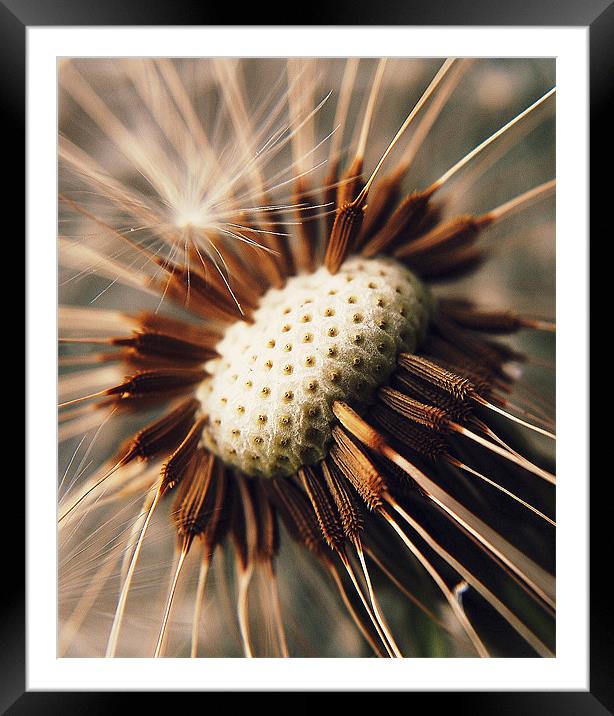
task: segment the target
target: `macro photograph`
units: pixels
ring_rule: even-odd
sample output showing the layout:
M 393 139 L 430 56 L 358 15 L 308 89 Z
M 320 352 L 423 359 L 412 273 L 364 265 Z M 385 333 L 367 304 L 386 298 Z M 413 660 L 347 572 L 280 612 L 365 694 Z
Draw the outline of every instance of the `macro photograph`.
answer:
M 58 657 L 229 658 L 552 658 L 556 656 L 555 365 L 556 62 L 554 58 L 384 57 L 313 58 L 63 57 L 57 60 L 58 96 Z

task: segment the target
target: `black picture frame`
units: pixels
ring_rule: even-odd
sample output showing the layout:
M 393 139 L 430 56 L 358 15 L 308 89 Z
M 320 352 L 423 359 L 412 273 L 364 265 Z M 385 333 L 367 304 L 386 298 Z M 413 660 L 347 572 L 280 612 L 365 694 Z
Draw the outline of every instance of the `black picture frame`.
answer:
M 611 182 L 605 180 L 611 167 L 611 115 L 605 110 L 614 82 L 614 1 L 606 0 L 410 0 L 401 8 L 366 2 L 338 0 L 334 3 L 309 3 L 308 14 L 322 25 L 389 25 L 588 26 L 590 51 L 591 225 L 608 227 L 604 216 L 610 205 Z M 227 25 L 236 19 L 237 9 L 183 0 L 0 0 L 0 59 L 5 148 L 15 152 L 10 181 L 2 196 L 15 217 L 25 205 L 25 163 L 21 148 L 25 147 L 26 93 L 26 29 L 30 26 L 146 25 Z M 590 691 L 417 693 L 408 695 L 408 708 L 451 708 L 457 713 L 487 714 L 562 714 L 586 715 L 614 713 L 614 674 L 612 614 L 608 544 L 610 504 L 607 493 L 610 480 L 606 473 L 591 485 L 590 530 Z M 143 708 L 143 692 L 118 694 L 110 692 L 36 692 L 28 690 L 25 678 L 25 554 L 22 529 L 25 524 L 24 485 L 16 472 L 5 476 L 3 495 L 15 524 L 4 522 L 3 558 L 16 560 L 4 568 L 9 576 L 0 592 L 6 601 L 0 615 L 0 710 L 10 714 L 67 713 L 104 713 L 133 708 Z M 241 9 L 243 25 L 295 24 L 292 18 L 282 15 L 280 9 L 258 4 Z M 156 704 L 163 709 L 168 698 L 177 699 L 177 694 L 155 693 Z M 207 708 L 201 694 L 192 694 L 201 700 L 201 708 Z M 301 24 L 305 24 L 306 12 L 301 13 Z M 281 22 L 262 22 L 270 17 Z M 588 336 L 578 336 L 579 341 L 588 340 Z

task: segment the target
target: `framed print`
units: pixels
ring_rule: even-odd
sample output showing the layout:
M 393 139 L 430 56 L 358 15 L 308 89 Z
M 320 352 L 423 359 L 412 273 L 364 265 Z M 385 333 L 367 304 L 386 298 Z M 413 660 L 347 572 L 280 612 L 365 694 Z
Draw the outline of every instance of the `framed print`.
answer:
M 25 592 L 6 613 L 6 706 L 10 711 L 114 709 L 114 693 L 229 691 L 409 691 L 477 711 L 603 713 L 612 708 L 609 610 L 602 608 L 604 569 L 601 485 L 592 485 L 589 536 L 588 427 L 588 131 L 594 144 L 610 81 L 612 8 L 605 2 L 579 8 L 419 6 L 395 14 L 366 8 L 359 25 L 343 24 L 341 11 L 324 10 L 321 25 L 226 25 L 225 17 L 187 6 L 91 5 L 47 7 L 6 2 L 7 107 L 26 106 L 27 431 Z M 606 205 L 591 195 L 592 213 Z

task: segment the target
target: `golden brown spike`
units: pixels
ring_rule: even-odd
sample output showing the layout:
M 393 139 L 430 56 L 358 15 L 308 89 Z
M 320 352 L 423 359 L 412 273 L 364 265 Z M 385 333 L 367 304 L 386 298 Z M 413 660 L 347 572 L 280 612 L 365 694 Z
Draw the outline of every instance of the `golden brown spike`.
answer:
M 370 413 L 375 423 L 385 430 L 392 437 L 418 454 L 435 461 L 448 453 L 448 445 L 441 436 L 433 431 L 415 423 L 409 421 L 383 405 L 375 405 Z
M 461 277 L 479 268 L 487 258 L 487 254 L 481 247 L 469 246 L 427 257 L 420 261 L 414 257 L 409 263 L 413 271 L 423 279 L 431 282 L 446 281 Z
M 167 295 L 179 303 L 188 307 L 202 317 L 227 323 L 236 321 L 244 312 L 229 289 L 216 289 L 211 283 L 210 278 L 206 279 L 187 267 L 175 267 L 169 277 L 160 281 L 159 289 L 163 295 Z
M 447 342 L 452 344 L 470 359 L 501 376 L 508 377 L 503 369 L 503 365 L 508 359 L 501 350 L 481 339 L 475 337 L 468 332 L 458 327 L 438 313 L 432 320 L 432 329 Z
M 173 488 L 182 478 L 197 448 L 207 418 L 203 416 L 198 419 L 177 449 L 172 454 L 162 469 L 162 479 L 160 489 L 164 492 Z
M 235 549 L 238 564 L 241 571 L 246 570 L 254 554 L 255 539 L 249 540 L 247 532 L 248 528 L 252 528 L 252 537 L 255 536 L 253 523 L 249 521 L 251 510 L 251 500 L 248 493 L 247 488 L 243 482 L 243 477 L 239 475 L 233 475 L 230 484 L 232 488 L 229 493 L 231 497 L 230 533 Z
M 128 401 L 142 399 L 150 399 L 154 400 L 166 398 L 170 396 L 185 392 L 204 379 L 206 373 L 203 369 L 172 368 L 163 370 L 143 370 L 127 378 L 122 384 L 58 404 L 60 409 L 91 399 L 113 396 L 120 401 Z
M 192 464 L 190 468 L 190 479 L 182 481 L 173 509 L 172 515 L 181 544 L 184 540 L 192 539 L 202 533 L 205 528 L 209 516 L 203 509 L 207 492 L 210 486 L 214 467 L 215 459 L 213 455 L 199 448 L 192 457 Z
M 400 353 L 398 359 L 399 365 L 413 375 L 438 388 L 452 397 L 455 401 L 464 401 L 471 400 L 476 393 L 476 389 L 471 380 L 455 373 L 427 358 L 409 353 Z
M 212 348 L 193 343 L 188 340 L 160 333 L 135 331 L 131 338 L 118 338 L 110 339 L 112 344 L 132 348 L 139 354 L 171 359 L 176 361 L 203 362 L 215 357 L 216 353 Z
M 330 448 L 329 456 L 343 475 L 354 487 L 369 509 L 377 509 L 381 503 L 381 495 L 385 487 L 382 477 L 372 461 L 366 455 L 350 438 L 345 431 L 336 425 L 332 431 L 335 444 Z
M 258 533 L 256 559 L 272 564 L 273 558 L 277 555 L 279 548 L 279 538 L 277 520 L 271 504 L 266 495 L 261 481 L 253 479 L 249 484 L 250 489 L 253 497 L 255 512 L 257 516 L 257 523 Z
M 325 460 L 321 464 L 322 473 L 329 491 L 334 501 L 340 516 L 342 527 L 345 535 L 354 545 L 358 544 L 364 524 L 361 512 L 353 496 L 347 488 L 334 466 L 330 466 Z
M 333 412 L 342 425 L 361 442 L 371 448 L 379 452 L 384 442 L 383 438 L 356 413 L 350 406 L 343 402 L 339 401 L 335 401 L 332 406 Z M 346 437 L 344 432 L 337 429 L 340 438 Z
M 352 202 L 343 205 L 337 212 L 327 247 L 324 263 L 330 273 L 336 274 L 348 253 L 352 250 L 361 227 L 365 208 L 365 200 L 359 198 Z
M 336 200 L 337 206 L 341 207 L 354 201 L 365 184 L 362 178 L 363 164 L 363 157 L 357 155 L 342 177 L 338 187 Z
M 436 407 L 422 403 L 410 397 L 399 391 L 389 387 L 383 387 L 378 392 L 378 397 L 383 403 L 402 415 L 406 418 L 438 433 L 446 431 L 449 419 L 445 411 Z
M 485 219 L 478 219 L 468 215 L 463 215 L 441 223 L 423 235 L 418 238 L 413 238 L 399 246 L 394 252 L 395 257 L 402 259 L 410 259 L 418 257 L 428 260 L 429 256 L 438 252 L 454 250 L 464 248 L 474 242 L 481 230 L 491 222 Z
M 207 373 L 201 369 L 177 369 L 164 370 L 150 370 L 142 371 L 126 379 L 124 383 L 108 390 L 106 395 L 114 395 L 123 400 L 135 398 L 154 397 L 162 397 L 185 391 L 203 380 Z
M 298 542 L 317 555 L 322 557 L 326 554 L 323 549 L 323 539 L 314 513 L 305 494 L 288 479 L 272 479 L 268 488 L 275 503 L 279 510 L 280 515 L 288 530 Z
M 395 173 L 386 176 L 382 178 L 372 191 L 368 206 L 357 242 L 356 248 L 359 248 L 377 232 L 381 229 L 387 218 L 399 201 L 401 193 L 401 177 Z
M 445 411 L 451 418 L 460 422 L 464 422 L 472 418 L 473 412 L 473 406 L 469 401 L 452 397 L 449 393 L 418 377 L 406 370 L 400 369 L 395 376 L 396 382 L 404 393 L 424 403 L 438 407 Z
M 523 328 L 531 328 L 554 331 L 554 323 L 526 318 L 513 311 L 507 310 L 495 310 L 481 308 L 470 302 L 449 300 L 439 302 L 440 309 L 446 316 L 462 327 L 483 332 L 502 334 L 511 334 Z
M 229 508 L 227 504 L 228 491 L 227 487 L 228 477 L 221 461 L 216 461 L 214 474 L 213 477 L 214 487 L 209 490 L 206 497 L 205 508 L 209 516 L 200 537 L 204 544 L 211 553 L 220 542 L 221 542 L 229 528 Z
M 173 580 L 171 586 L 154 656 L 154 658 L 161 656 L 165 635 L 179 577 L 186 557 L 195 537 L 203 534 L 212 516 L 205 506 L 207 495 L 211 482 L 215 458 L 203 450 L 199 450 L 192 458 L 189 466 L 190 476 L 182 482 L 182 488 L 175 503 L 173 511 L 173 519 L 175 523 L 179 540 L 180 554 Z M 208 568 L 209 552 L 204 553 L 199 580 L 199 593 L 204 591 L 204 582 Z M 197 626 L 200 612 L 200 606 L 195 613 L 195 624 Z M 196 643 L 193 636 L 193 651 Z
M 344 533 L 336 506 L 322 481 L 311 468 L 307 466 L 299 470 L 298 475 L 308 496 L 318 521 L 324 539 L 330 548 L 336 551 L 342 550 L 344 541 Z
M 371 258 L 383 252 L 400 238 L 404 232 L 408 231 L 420 221 L 426 212 L 432 193 L 424 192 L 415 192 L 405 197 L 392 215 L 381 228 L 362 248 L 362 254 L 366 257 Z
M 95 489 L 100 485 L 119 468 L 128 464 L 135 459 L 147 460 L 165 450 L 176 447 L 192 426 L 194 419 L 194 415 L 200 404 L 197 400 L 191 398 L 184 401 L 176 408 L 161 418 L 142 429 L 119 451 L 119 456 L 115 465 L 98 480 L 71 505 L 58 520 L 61 521 L 71 512 Z
M 495 387 L 505 393 L 509 393 L 508 380 L 496 375 L 492 369 L 482 364 L 477 360 L 470 357 L 453 344 L 433 332 L 425 339 L 423 350 L 425 358 L 449 370 L 453 373 L 469 379 L 479 392 L 485 394 L 490 394 Z
M 162 368 L 171 368 L 198 367 L 218 354 L 213 348 L 164 334 L 135 330 L 131 336 L 101 338 L 97 337 L 68 338 L 62 337 L 58 339 L 60 345 L 100 345 L 108 347 L 122 347 L 119 351 L 73 356 L 60 356 L 61 365 L 91 365 L 98 362 L 102 363 L 120 361 L 120 360 L 145 370 L 149 367 Z

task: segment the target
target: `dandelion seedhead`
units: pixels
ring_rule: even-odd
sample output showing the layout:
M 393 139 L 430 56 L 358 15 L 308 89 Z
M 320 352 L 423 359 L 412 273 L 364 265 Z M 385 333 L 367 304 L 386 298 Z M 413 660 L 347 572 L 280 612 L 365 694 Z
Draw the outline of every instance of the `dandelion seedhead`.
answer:
M 463 60 L 277 60 L 65 60 L 60 67 L 60 251 L 64 305 L 60 307 L 60 439 L 69 458 L 60 487 L 60 656 L 325 656 L 554 655 L 554 527 L 553 420 L 542 396 L 523 382 L 520 369 L 531 356 L 499 338 L 527 330 L 546 336 L 555 329 L 549 318 L 492 307 L 477 277 L 501 225 L 521 233 L 529 206 L 543 206 L 550 224 L 554 179 L 529 184 L 507 159 L 552 112 L 554 88 L 512 114 L 503 107 L 494 130 L 462 125 L 459 100 L 484 104 L 489 82 L 503 82 L 498 63 Z M 503 165 L 491 206 L 477 194 L 482 178 Z M 469 133 L 470 147 L 457 152 L 459 138 Z

